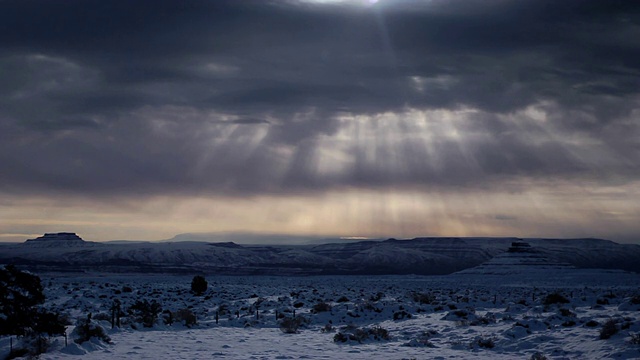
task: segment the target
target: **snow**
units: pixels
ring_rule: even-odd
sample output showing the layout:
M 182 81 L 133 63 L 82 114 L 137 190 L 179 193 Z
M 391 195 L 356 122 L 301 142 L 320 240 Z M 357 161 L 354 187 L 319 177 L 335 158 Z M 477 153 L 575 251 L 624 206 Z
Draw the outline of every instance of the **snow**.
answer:
M 105 266 L 109 266 L 112 272 L 134 271 L 139 272 L 179 272 L 188 273 L 201 272 L 233 275 L 244 274 L 298 275 L 337 274 L 418 274 L 425 275 L 446 274 L 476 266 L 505 253 L 511 243 L 524 240 L 512 238 L 419 238 L 408 240 L 361 241 L 310 246 L 259 245 L 250 246 L 228 243 L 213 243 L 188 241 L 155 243 L 151 242 L 101 243 L 85 241 L 68 234 L 48 234 L 43 237 L 20 244 L 0 245 L 0 263 L 15 263 L 62 271 L 75 271 L 82 270 L 105 271 Z M 526 241 L 537 251 L 536 256 L 528 255 L 530 262 L 534 263 L 542 261 L 550 267 L 563 267 L 567 265 L 583 268 L 604 268 L 621 269 L 639 272 L 640 245 L 618 244 L 606 240 L 590 239 L 560 240 L 552 239 L 531 239 Z
M 181 324 L 165 325 L 161 318 L 149 330 L 123 316 L 121 328 L 112 329 L 108 320 L 97 321 L 106 329 L 112 341 L 108 344 L 97 339 L 81 344 L 73 343 L 73 326 L 68 327 L 69 345 L 65 347 L 63 337 L 55 338 L 51 349 L 40 359 L 103 359 L 124 358 L 147 359 L 217 359 L 370 359 L 374 358 L 397 359 L 459 359 L 528 359 L 538 352 L 550 359 L 640 359 L 640 345 L 630 343 L 630 334 L 640 332 L 640 277 L 633 273 L 515 264 L 509 265 L 518 271 L 503 271 L 499 273 L 465 272 L 444 276 L 322 276 L 297 277 L 249 276 L 206 276 L 210 287 L 202 297 L 189 293 L 192 276 L 133 274 L 39 274 L 46 288 L 47 306 L 67 314 L 75 321 L 92 313 L 94 319 L 107 318 L 114 299 L 120 300 L 124 311 L 138 299 L 156 300 L 172 312 L 189 307 L 197 316 L 198 324 L 190 328 Z M 333 342 L 336 333 L 378 328 L 388 330 L 389 340 L 376 340 L 371 337 L 362 341 Z M 294 312 L 307 320 L 296 333 L 288 334 L 280 330 L 276 312 L 292 318 Z M 602 324 L 611 319 L 616 320 L 620 331 L 609 339 L 601 340 L 599 335 Z M 545 305 L 545 297 L 551 293 L 560 293 L 570 302 Z M 323 302 L 330 304 L 330 311 L 314 312 L 314 305 Z M 8 352 L 8 338 L 0 339 L 0 357 Z M 131 287 L 131 292 L 123 291 L 123 287 Z M 219 311 L 219 324 L 214 318 Z

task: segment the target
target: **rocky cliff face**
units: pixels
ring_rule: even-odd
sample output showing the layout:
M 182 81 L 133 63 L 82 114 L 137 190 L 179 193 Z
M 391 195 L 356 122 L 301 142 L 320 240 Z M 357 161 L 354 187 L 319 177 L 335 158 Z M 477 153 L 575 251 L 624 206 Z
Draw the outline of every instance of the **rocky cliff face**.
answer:
M 61 232 L 59 233 L 46 233 L 42 236 L 34 239 L 29 239 L 20 245 L 20 247 L 33 249 L 34 248 L 72 248 L 102 245 L 98 243 L 85 241 L 75 233 L 71 232 Z
M 58 233 L 46 233 L 42 236 L 34 239 L 30 239 L 26 240 L 26 243 L 49 242 L 54 241 L 75 241 L 84 242 L 84 240 L 75 233 L 69 232 L 62 232 Z

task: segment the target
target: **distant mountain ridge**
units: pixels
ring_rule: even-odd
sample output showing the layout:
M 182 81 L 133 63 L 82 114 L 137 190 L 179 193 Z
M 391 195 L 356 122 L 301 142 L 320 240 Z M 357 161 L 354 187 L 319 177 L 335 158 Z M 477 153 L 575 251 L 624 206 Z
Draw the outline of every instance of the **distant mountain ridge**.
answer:
M 476 267 L 492 259 L 499 262 L 512 244 L 524 240 L 517 238 L 494 238 L 424 237 L 405 240 L 390 239 L 382 241 L 352 241 L 314 245 L 244 245 L 231 242 L 216 243 L 197 241 L 163 242 L 127 242 L 103 243 L 84 241 L 74 233 L 51 233 L 35 239 L 31 239 L 19 244 L 3 244 L 0 250 L 0 263 L 13 263 L 50 270 L 75 271 L 101 271 L 198 272 L 228 274 L 265 274 L 288 275 L 339 274 L 417 274 L 424 275 L 447 274 Z M 529 260 L 548 259 L 549 263 L 564 263 L 580 268 L 594 268 L 617 269 L 640 272 L 640 245 L 619 244 L 611 241 L 598 239 L 524 239 L 535 251 L 535 257 L 529 256 Z

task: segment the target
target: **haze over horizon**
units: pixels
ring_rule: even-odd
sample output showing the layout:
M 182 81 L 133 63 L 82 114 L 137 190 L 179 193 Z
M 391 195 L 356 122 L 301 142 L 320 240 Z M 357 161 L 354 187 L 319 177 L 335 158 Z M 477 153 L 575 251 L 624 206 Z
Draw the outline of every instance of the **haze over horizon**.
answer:
M 0 0 L 0 241 L 23 241 L 46 232 L 72 231 L 89 240 L 161 240 L 182 233 L 204 232 L 412 238 L 419 236 L 592 237 L 640 244 L 640 3 L 631 1 L 565 0 L 478 1 L 458 0 L 304 0 L 190 1 Z

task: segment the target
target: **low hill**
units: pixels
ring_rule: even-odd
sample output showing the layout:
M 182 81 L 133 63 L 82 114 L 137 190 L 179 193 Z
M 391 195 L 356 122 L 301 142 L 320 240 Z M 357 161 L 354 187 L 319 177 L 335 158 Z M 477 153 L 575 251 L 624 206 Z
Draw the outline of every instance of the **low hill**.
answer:
M 405 240 L 357 241 L 316 245 L 243 245 L 232 242 L 215 243 L 195 241 L 165 242 L 128 242 L 102 243 L 85 241 L 73 233 L 49 234 L 17 244 L 3 244 L 0 256 L 0 263 L 13 263 L 50 270 L 127 272 L 132 271 L 155 272 L 199 272 L 229 274 L 274 274 L 278 275 L 341 274 L 415 274 L 426 275 L 447 274 L 475 267 L 495 257 L 500 262 L 500 255 L 505 253 L 513 243 L 524 240 L 515 238 L 417 238 Z M 594 268 L 617 269 L 640 272 L 640 245 L 619 244 L 611 241 L 598 239 L 524 239 L 527 243 L 536 249 L 536 256 L 552 263 L 563 263 L 579 268 Z

